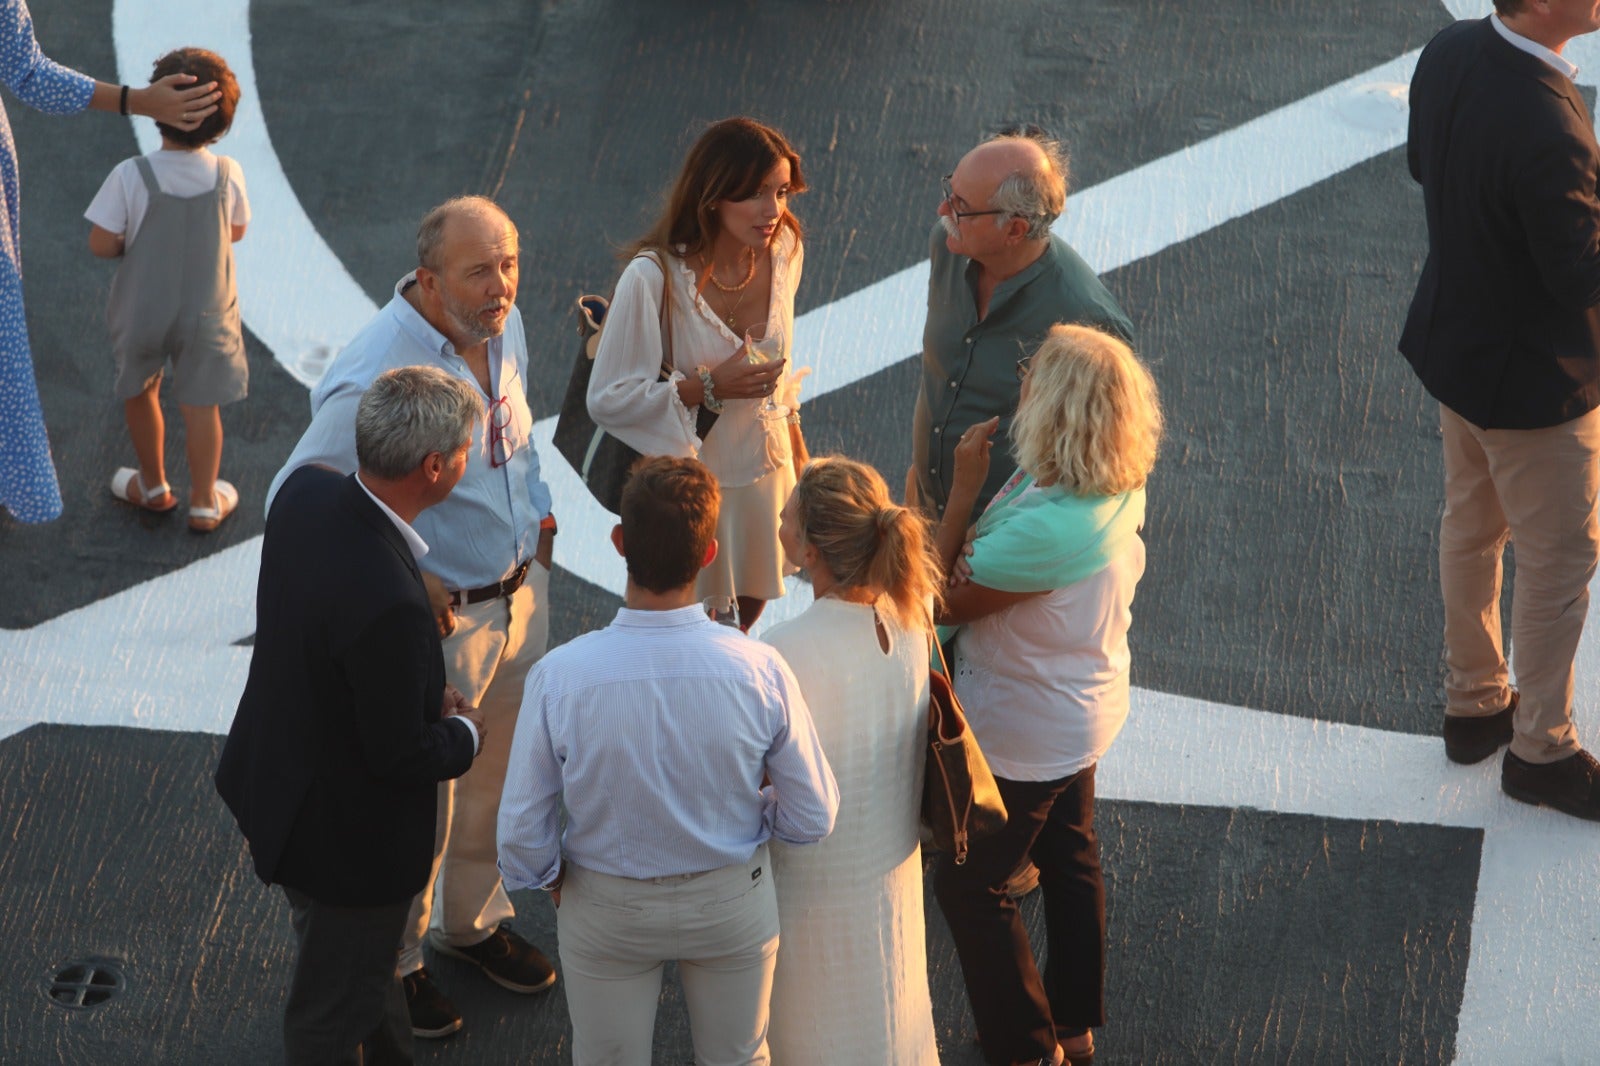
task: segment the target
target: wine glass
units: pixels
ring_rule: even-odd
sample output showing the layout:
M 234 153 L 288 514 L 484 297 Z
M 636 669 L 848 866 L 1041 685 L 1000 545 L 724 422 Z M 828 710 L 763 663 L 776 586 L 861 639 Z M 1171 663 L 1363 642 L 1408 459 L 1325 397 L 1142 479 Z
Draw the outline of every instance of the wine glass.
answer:
M 745 332 L 745 345 L 749 362 L 758 363 L 782 359 L 784 338 L 778 333 L 769 333 L 765 324 L 756 324 Z M 756 413 L 759 420 L 774 421 L 786 419 L 790 413 L 789 407 L 775 403 L 776 382 L 772 392 L 768 393 L 762 404 L 758 406 Z
M 734 596 L 712 596 L 702 599 L 702 606 L 709 618 L 722 625 L 738 628 L 740 623 L 737 601 Z

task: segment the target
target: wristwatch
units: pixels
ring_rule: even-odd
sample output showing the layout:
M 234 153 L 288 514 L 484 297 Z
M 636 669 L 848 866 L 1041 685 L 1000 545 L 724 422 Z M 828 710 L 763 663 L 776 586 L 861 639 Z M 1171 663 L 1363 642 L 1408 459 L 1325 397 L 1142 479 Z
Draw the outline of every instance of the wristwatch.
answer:
M 702 406 L 715 413 L 721 413 L 724 408 L 723 403 L 715 398 L 714 391 L 714 385 L 710 370 L 706 366 L 702 365 L 695 369 L 702 383 L 704 392 L 702 402 Z

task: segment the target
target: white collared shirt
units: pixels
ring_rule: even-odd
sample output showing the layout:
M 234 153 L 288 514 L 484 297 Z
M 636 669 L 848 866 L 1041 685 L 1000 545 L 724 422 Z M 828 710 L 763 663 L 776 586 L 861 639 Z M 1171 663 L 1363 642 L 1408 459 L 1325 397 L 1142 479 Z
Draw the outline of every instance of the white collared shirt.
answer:
M 1575 79 L 1579 68 L 1559 54 L 1540 43 L 1518 34 L 1505 26 L 1498 14 L 1494 14 L 1490 18 L 1493 28 L 1506 41 L 1514 47 L 1541 60 L 1570 79 Z
M 361 489 L 382 511 L 390 520 L 405 541 L 415 560 L 419 561 L 429 552 L 429 546 L 414 529 L 366 486 L 358 473 L 355 480 Z
M 550 651 L 529 674 L 512 744 L 498 817 L 499 868 L 507 888 L 543 886 L 555 880 L 563 856 L 587 870 L 634 879 L 695 874 L 745 861 L 772 836 L 791 844 L 812 844 L 832 831 L 840 796 L 797 681 L 777 650 L 710 620 L 697 604 L 663 612 L 620 608 L 613 623 Z

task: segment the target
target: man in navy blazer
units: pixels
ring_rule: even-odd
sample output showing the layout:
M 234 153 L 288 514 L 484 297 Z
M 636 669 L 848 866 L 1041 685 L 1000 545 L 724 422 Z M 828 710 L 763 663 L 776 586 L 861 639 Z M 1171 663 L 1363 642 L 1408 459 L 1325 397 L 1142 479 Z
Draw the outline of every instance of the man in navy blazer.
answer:
M 1423 189 L 1430 247 L 1399 345 L 1440 409 L 1446 481 L 1439 558 L 1447 656 L 1445 754 L 1458 763 L 1477 763 L 1510 742 L 1502 764 L 1502 788 L 1510 797 L 1600 820 L 1600 763 L 1581 747 L 1573 721 L 1574 659 L 1588 609 L 1588 590 L 1600 553 L 1600 222 L 1600 156 L 1590 115 L 1572 80 L 1577 69 L 1561 55 L 1568 40 L 1600 28 L 1600 4 L 1592 0 L 1495 0 L 1496 12 L 1483 20 L 1458 22 L 1438 34 L 1421 53 L 1412 83 L 1408 155 L 1411 172 Z M 1518 688 L 1510 687 L 1499 609 L 1503 551 L 1508 539 L 1517 545 L 1512 633 Z
M 410 1063 L 412 1033 L 395 963 L 411 900 L 429 877 L 435 831 L 436 785 L 469 769 L 483 736 L 481 716 L 446 685 L 440 637 L 416 561 L 428 550 L 410 525 L 418 513 L 445 498 L 462 475 L 473 426 L 484 409 L 470 385 L 437 369 L 413 367 L 382 374 L 362 397 L 355 425 L 360 471 L 348 477 L 321 467 L 305 467 L 285 482 L 266 525 L 258 586 L 256 639 L 248 679 L 216 773 L 216 785 L 248 841 L 257 875 L 287 894 L 299 950 L 285 1012 L 284 1034 L 287 1062 Z

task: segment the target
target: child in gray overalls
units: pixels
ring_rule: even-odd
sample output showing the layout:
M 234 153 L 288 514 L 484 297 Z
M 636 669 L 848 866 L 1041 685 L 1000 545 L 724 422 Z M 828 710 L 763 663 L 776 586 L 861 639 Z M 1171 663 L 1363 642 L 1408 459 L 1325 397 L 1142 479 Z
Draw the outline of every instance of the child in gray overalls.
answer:
M 230 128 L 239 97 L 238 82 L 222 57 L 200 48 L 183 48 L 164 55 L 155 63 L 152 81 L 174 73 L 192 74 L 222 91 L 212 113 L 192 132 L 158 123 L 163 148 L 118 164 L 84 214 L 92 224 L 88 245 L 96 256 L 122 259 L 112 284 L 107 314 L 116 362 L 115 394 L 121 401 L 139 466 L 118 468 L 110 484 L 114 496 L 147 510 L 166 513 L 179 506 L 165 479 L 164 422 L 158 395 L 166 362 L 173 367 L 173 394 L 185 423 L 190 480 L 189 529 L 212 532 L 238 505 L 238 491 L 219 475 L 223 436 L 219 407 L 246 397 L 248 377 L 235 285 L 232 243 L 241 240 L 250 217 L 243 176 L 235 161 L 206 150 Z

